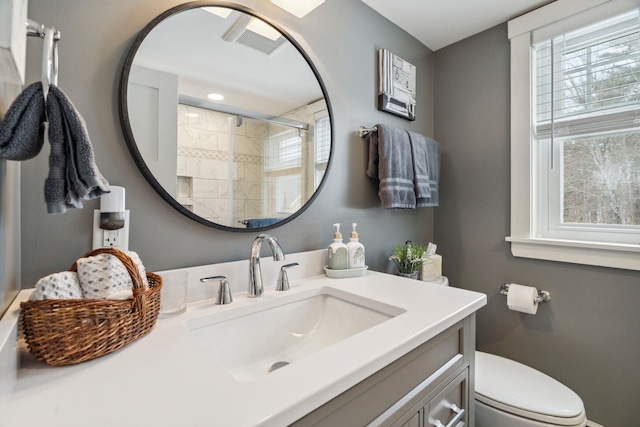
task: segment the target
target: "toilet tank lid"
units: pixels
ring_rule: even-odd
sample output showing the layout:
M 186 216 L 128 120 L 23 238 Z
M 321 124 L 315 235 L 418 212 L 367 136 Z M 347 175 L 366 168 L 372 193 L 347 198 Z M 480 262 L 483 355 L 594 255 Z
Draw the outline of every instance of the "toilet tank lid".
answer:
M 565 385 L 545 374 L 521 363 L 502 357 L 482 352 L 476 350 L 475 391 L 480 401 L 482 396 L 509 407 L 519 409 L 531 413 L 563 418 L 570 418 L 580 416 L 584 411 L 584 405 L 579 396 Z

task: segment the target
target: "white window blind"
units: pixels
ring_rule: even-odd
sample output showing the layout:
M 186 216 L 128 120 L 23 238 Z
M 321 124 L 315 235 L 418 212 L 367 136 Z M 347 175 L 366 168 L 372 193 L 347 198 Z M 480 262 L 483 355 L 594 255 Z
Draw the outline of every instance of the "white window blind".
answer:
M 314 188 L 318 187 L 324 176 L 329 160 L 331 145 L 331 132 L 329 116 L 326 109 L 321 112 L 315 114 L 315 123 L 314 130 L 315 148 L 314 171 L 313 180 Z
M 640 19 L 638 9 L 584 28 L 537 43 L 534 47 L 536 92 L 535 101 L 535 138 L 539 140 L 640 128 L 640 53 L 639 30 Z
M 267 171 L 273 171 L 300 167 L 302 160 L 302 139 L 297 129 L 289 129 L 278 133 L 269 137 L 267 145 L 266 168 Z
M 318 165 L 326 164 L 328 162 L 330 150 L 330 127 L 329 116 L 325 114 L 324 116 L 315 120 L 315 151 L 316 149 L 315 158 L 315 163 Z

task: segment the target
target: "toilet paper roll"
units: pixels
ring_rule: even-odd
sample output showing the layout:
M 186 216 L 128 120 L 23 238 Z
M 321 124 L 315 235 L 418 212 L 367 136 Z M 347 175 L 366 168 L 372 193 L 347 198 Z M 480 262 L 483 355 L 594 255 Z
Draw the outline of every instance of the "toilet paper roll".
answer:
M 536 301 L 536 297 L 538 296 L 538 292 L 536 288 L 517 284 L 510 284 L 507 294 L 507 305 L 510 310 L 531 314 L 536 314 L 538 308 L 538 304 Z

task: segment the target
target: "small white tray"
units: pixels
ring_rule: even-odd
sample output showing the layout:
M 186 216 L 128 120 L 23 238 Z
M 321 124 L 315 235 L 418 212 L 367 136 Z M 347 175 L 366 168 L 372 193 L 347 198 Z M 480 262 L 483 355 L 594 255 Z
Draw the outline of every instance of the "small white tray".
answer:
M 365 265 L 363 268 L 347 269 L 338 270 L 330 269 L 326 266 L 324 267 L 325 271 L 327 277 L 334 278 L 347 278 L 358 277 L 363 276 L 366 272 L 369 267 Z

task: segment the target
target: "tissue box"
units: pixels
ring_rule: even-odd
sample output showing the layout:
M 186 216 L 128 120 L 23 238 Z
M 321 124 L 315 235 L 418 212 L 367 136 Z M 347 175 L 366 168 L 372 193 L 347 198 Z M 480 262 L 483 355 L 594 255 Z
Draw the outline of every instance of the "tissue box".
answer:
M 424 261 L 422 265 L 421 276 L 421 280 L 426 281 L 432 281 L 442 276 L 442 259 L 441 255 L 435 254 L 434 255 L 422 256 Z

